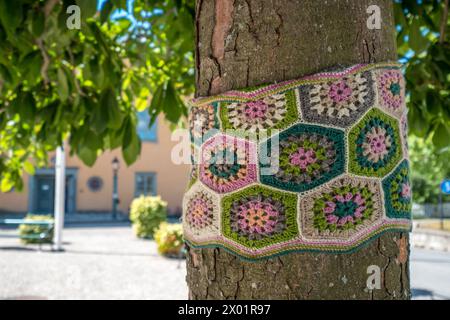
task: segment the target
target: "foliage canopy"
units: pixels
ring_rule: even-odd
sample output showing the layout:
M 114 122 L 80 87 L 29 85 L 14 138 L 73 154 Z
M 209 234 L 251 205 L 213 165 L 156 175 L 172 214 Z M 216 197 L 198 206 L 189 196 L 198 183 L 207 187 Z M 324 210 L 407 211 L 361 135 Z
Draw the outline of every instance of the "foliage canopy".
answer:
M 71 152 L 77 155 L 86 165 L 93 165 L 101 151 L 121 147 L 124 159 L 130 165 L 139 156 L 141 144 L 136 131 L 136 111 L 148 110 L 152 122 L 160 113 L 173 123 L 177 123 L 186 113 L 183 97 L 191 95 L 194 89 L 194 0 L 101 0 L 101 7 L 93 0 L 0 0 L 0 168 L 1 190 L 7 191 L 14 187 L 21 190 L 23 170 L 33 175 L 35 166 L 47 165 L 48 153 L 68 139 Z M 445 0 L 420 1 L 416 0 L 401 0 L 394 3 L 397 28 L 398 54 L 406 64 L 405 73 L 408 87 L 409 123 L 413 134 L 422 137 L 431 137 L 436 149 L 448 148 L 450 141 L 450 48 L 449 37 L 450 19 L 445 14 Z M 69 29 L 67 22 L 72 13 L 67 8 L 77 4 L 81 9 L 81 29 Z

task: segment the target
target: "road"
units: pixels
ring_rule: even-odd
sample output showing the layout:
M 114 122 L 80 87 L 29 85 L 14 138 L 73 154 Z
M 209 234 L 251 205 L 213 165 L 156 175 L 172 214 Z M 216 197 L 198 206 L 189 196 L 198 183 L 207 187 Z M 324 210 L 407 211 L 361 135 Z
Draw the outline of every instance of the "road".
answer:
M 410 269 L 411 279 L 411 285 L 414 299 L 450 299 L 450 253 L 448 252 L 434 251 L 416 248 L 412 248 L 411 257 L 411 265 Z
M 154 241 L 142 240 L 135 238 L 129 226 L 69 228 L 65 230 L 64 238 L 66 251 L 62 253 L 49 252 L 48 246 L 43 246 L 43 251 L 39 252 L 35 246 L 21 246 L 17 239 L 0 239 L 0 299 L 32 299 L 36 298 L 47 299 L 186 299 L 188 294 L 185 278 L 186 274 L 184 261 L 164 258 L 158 255 Z M 413 248 L 411 258 L 411 286 L 414 299 L 450 299 L 450 253 Z M 0 230 L 4 234 L 5 230 Z

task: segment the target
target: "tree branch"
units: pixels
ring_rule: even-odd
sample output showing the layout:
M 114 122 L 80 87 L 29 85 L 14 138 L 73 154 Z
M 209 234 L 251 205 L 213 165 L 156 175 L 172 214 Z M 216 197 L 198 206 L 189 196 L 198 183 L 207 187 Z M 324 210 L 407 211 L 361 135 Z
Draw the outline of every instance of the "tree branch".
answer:
M 445 0 L 441 23 L 440 30 L 440 35 L 439 42 L 440 44 L 444 43 L 445 39 L 445 31 L 448 19 L 449 0 Z
M 45 48 L 43 41 L 41 37 L 35 40 L 41 52 L 43 59 L 43 63 L 40 70 L 41 75 L 44 80 L 44 83 L 46 87 L 48 85 L 50 81 L 47 73 L 50 63 L 50 58 Z
M 70 49 L 66 51 L 68 52 L 71 62 L 72 68 L 72 73 L 74 77 L 74 80 L 75 86 L 78 92 L 81 96 L 85 96 L 85 94 L 81 88 L 77 78 L 77 74 L 75 64 L 75 60 L 72 52 Z
M 40 72 L 43 79 L 46 87 L 50 82 L 48 75 L 48 70 L 50 63 L 50 58 L 45 48 L 43 41 L 42 36 L 37 39 L 36 38 L 36 43 L 40 50 L 43 58 L 43 64 L 42 64 Z M 61 1 L 59 0 L 48 0 L 45 4 L 43 8 L 43 11 L 46 18 L 49 16 L 55 5 L 59 3 Z
M 45 3 L 43 11 L 46 17 L 48 17 L 50 14 L 55 5 L 61 1 L 59 0 L 49 0 Z

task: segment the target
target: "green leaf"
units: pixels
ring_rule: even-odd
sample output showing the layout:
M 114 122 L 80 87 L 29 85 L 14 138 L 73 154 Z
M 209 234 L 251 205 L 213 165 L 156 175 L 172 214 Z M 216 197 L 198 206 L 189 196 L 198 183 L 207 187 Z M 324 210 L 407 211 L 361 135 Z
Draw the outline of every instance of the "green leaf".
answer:
M 85 145 L 92 150 L 96 151 L 96 152 L 103 147 L 103 140 L 102 135 L 95 134 L 93 131 L 89 130 L 88 130 L 86 135 L 83 138 L 83 145 Z
M 96 103 L 91 99 L 84 99 L 86 106 L 87 109 L 90 110 L 91 114 L 89 126 L 98 134 L 100 134 L 104 132 L 107 127 L 108 121 L 108 114 L 106 109 L 105 106 L 100 103 Z
M 109 147 L 110 149 L 114 149 L 119 147 L 122 146 L 123 138 L 123 131 L 124 126 L 120 129 L 122 130 L 111 130 L 108 135 L 108 139 Z
M 45 26 L 45 16 L 43 12 L 42 11 L 38 11 L 38 12 L 34 14 L 31 23 L 31 31 L 34 37 L 38 37 L 44 32 Z
M 156 121 L 157 115 L 161 112 L 162 108 L 163 98 L 164 84 L 160 84 L 157 88 L 152 98 L 151 103 L 149 109 L 150 121 L 149 125 L 151 125 Z
M 22 2 L 18 1 L 4 0 L 0 0 L 0 20 L 2 24 L 9 32 L 13 32 L 21 25 L 23 17 L 23 13 Z
M 23 121 L 23 124 L 35 122 L 36 107 L 36 103 L 33 96 L 29 91 L 25 92 L 21 91 L 22 92 L 18 92 L 17 97 L 11 102 L 11 106 L 10 110 L 11 112 L 19 114 L 21 121 Z
M 14 181 L 13 181 L 6 177 L 2 177 L 4 178 L 1 181 L 1 187 L 0 185 L 1 192 L 5 193 L 10 191 L 14 186 Z
M 89 29 L 94 36 L 100 47 L 104 52 L 107 56 L 109 53 L 109 48 L 106 43 L 104 38 L 105 36 L 99 28 L 96 22 L 95 21 L 91 21 L 88 23 Z
M 140 153 L 141 147 L 141 143 L 136 131 L 136 127 L 131 118 L 132 117 L 127 117 L 125 126 L 124 130 L 122 151 L 123 157 L 128 166 L 136 161 Z
M 68 99 L 69 95 L 69 90 L 68 81 L 65 73 L 62 68 L 59 68 L 57 72 L 58 84 L 58 90 L 59 98 L 64 102 Z
M 439 123 L 434 132 L 433 138 L 433 142 L 436 147 L 440 149 L 442 149 L 450 146 L 450 131 L 445 124 L 441 122 L 442 123 Z
M 114 90 L 110 88 L 104 90 L 102 94 L 100 102 L 102 110 L 107 113 L 106 117 L 107 121 L 107 128 L 114 129 L 118 129 L 121 127 L 123 118 L 116 97 Z
M 76 0 L 76 3 L 80 6 L 81 12 L 81 16 L 84 20 L 91 17 L 95 15 L 97 11 L 97 1 L 93 0 Z
M 97 150 L 93 150 L 89 148 L 86 146 L 81 146 L 77 153 L 77 155 L 83 162 L 85 164 L 90 167 L 91 167 L 95 164 L 97 156 Z
M 25 161 L 24 164 L 24 169 L 29 175 L 33 175 L 35 174 L 35 170 L 34 166 L 31 162 L 27 161 Z
M 420 28 L 421 28 L 422 24 L 418 17 L 414 19 L 410 27 L 409 38 L 408 42 L 409 42 L 411 49 L 415 51 L 417 53 L 419 53 L 426 49 L 428 43 L 427 39 L 423 36 Z
M 437 97 L 437 92 L 431 91 L 433 90 L 428 90 L 426 94 L 426 103 L 427 111 L 432 114 L 435 115 L 439 114 L 440 109 L 440 100 L 438 96 Z
M 110 15 L 113 8 L 113 4 L 111 0 L 105 2 L 100 13 L 100 19 L 101 23 L 104 23 L 108 21 Z
M 19 67 L 21 73 L 31 86 L 32 85 L 41 80 L 40 70 L 41 72 L 41 66 L 43 61 L 41 53 L 38 49 L 27 54 L 20 60 Z
M 416 106 L 415 106 L 411 108 L 410 109 L 408 113 L 408 122 L 410 125 L 411 132 L 415 134 L 420 137 L 424 137 L 428 131 L 429 125 L 428 121 L 425 118 L 420 108 Z
M 12 77 L 10 72 L 9 69 L 2 64 L 0 64 L 0 78 L 4 83 L 8 83 L 7 84 L 12 82 Z
M 173 123 L 177 123 L 183 113 L 183 110 L 185 107 L 181 100 L 178 96 L 174 88 L 171 79 L 166 84 L 165 92 L 163 90 L 162 105 L 163 109 L 166 119 Z

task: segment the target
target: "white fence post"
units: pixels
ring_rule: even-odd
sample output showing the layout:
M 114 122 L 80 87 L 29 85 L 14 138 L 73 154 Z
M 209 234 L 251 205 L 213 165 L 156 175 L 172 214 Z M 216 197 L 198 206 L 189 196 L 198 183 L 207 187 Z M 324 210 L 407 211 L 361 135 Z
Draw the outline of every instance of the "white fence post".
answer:
M 62 146 L 57 148 L 56 154 L 55 173 L 55 186 L 54 223 L 55 221 L 54 230 L 54 237 L 53 241 L 54 245 L 53 249 L 56 251 L 63 251 L 62 242 L 62 235 L 64 223 L 65 203 L 65 185 L 66 181 L 65 176 L 65 158 L 64 147 Z

